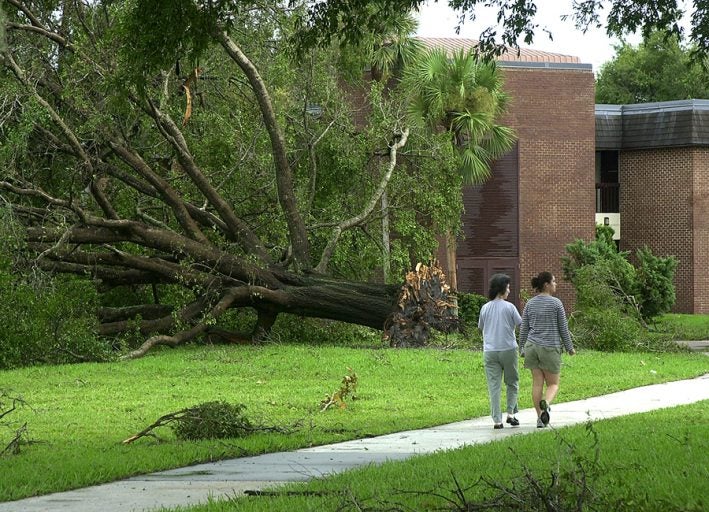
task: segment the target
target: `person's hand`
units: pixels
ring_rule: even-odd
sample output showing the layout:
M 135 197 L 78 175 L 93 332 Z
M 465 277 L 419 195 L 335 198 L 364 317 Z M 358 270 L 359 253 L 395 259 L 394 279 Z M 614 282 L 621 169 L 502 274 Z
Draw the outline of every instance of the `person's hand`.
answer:
M 567 353 L 572 356 L 576 354 L 576 353 L 575 349 L 572 349 Z

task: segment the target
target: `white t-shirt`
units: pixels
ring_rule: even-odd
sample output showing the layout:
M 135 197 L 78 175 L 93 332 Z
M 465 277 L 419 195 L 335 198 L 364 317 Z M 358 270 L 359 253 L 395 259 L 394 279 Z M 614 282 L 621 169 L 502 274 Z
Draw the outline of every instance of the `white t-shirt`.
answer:
M 515 327 L 522 323 L 522 319 L 516 307 L 511 303 L 500 298 L 497 298 L 488 302 L 481 308 L 478 325 L 483 335 L 483 351 L 501 351 L 515 349 L 518 347 L 515 335 Z

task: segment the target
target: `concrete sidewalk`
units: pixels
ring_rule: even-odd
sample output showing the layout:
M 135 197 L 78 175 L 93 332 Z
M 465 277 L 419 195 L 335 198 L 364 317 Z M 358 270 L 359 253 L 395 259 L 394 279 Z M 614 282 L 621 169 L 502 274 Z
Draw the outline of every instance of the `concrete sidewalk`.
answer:
M 193 466 L 145 475 L 103 485 L 0 504 L 0 512 L 114 512 L 145 511 L 157 508 L 203 503 L 210 497 L 217 499 L 243 495 L 245 490 L 259 490 L 286 482 L 303 481 L 368 464 L 404 459 L 410 456 L 489 442 L 511 436 L 538 432 L 534 409 L 524 409 L 517 416 L 521 423 L 521 427 L 493 430 L 490 417 L 473 419 L 421 430 L 410 431 L 288 452 L 241 458 Z M 551 422 L 554 427 L 561 427 L 585 422 L 589 419 L 598 420 L 692 403 L 709 399 L 709 373 L 700 378 L 642 387 L 579 401 L 553 404 Z

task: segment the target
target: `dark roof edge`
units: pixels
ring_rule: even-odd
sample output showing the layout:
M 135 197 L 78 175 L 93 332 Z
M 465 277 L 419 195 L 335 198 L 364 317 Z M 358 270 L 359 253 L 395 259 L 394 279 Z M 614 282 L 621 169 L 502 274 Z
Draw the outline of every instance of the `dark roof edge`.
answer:
M 649 114 L 663 112 L 696 110 L 694 111 L 709 111 L 709 100 L 705 99 L 689 99 L 687 100 L 681 100 L 620 105 L 604 104 L 595 104 L 595 110 L 596 114 L 617 115 Z
M 541 69 L 539 68 L 560 69 L 587 70 L 592 71 L 592 64 L 580 63 L 547 62 L 533 62 L 511 61 L 500 60 L 496 61 L 496 65 L 503 68 L 528 68 Z
M 596 132 L 596 149 L 621 149 L 625 150 L 678 147 L 709 147 L 709 99 L 691 99 L 640 104 L 618 105 L 595 104 Z

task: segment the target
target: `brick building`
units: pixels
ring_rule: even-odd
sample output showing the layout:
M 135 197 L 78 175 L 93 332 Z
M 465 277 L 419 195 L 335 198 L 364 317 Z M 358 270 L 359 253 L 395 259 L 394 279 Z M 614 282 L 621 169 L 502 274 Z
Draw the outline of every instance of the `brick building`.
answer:
M 679 261 L 675 279 L 677 301 L 673 311 L 687 313 L 709 313 L 709 100 L 693 100 L 627 105 L 595 105 L 594 77 L 591 66 L 572 56 L 523 49 L 518 53 L 503 54 L 497 63 L 505 75 L 505 89 L 511 97 L 511 105 L 502 123 L 515 129 L 518 139 L 515 148 L 493 166 L 491 179 L 483 185 L 464 187 L 463 237 L 453 243 L 441 243 L 438 257 L 458 291 L 486 294 L 488 280 L 494 272 L 505 272 L 512 277 L 510 300 L 519 305 L 530 290 L 530 278 L 545 269 L 560 277 L 564 246 L 576 239 L 592 240 L 596 222 L 612 225 L 619 248 L 633 253 L 645 244 L 658 256 L 674 255 Z M 444 48 L 451 52 L 475 46 L 475 41 L 457 38 L 422 38 L 425 45 Z M 572 286 L 560 279 L 557 294 L 569 309 L 573 308 L 574 296 Z
M 590 64 L 582 64 L 576 57 L 523 49 L 519 54 L 505 54 L 497 61 L 505 76 L 505 89 L 511 97 L 510 109 L 501 123 L 515 129 L 518 139 L 514 149 L 493 166 L 491 180 L 480 186 L 464 187 L 464 236 L 451 247 L 439 249 L 439 259 L 459 291 L 486 294 L 488 280 L 494 272 L 505 272 L 512 277 L 510 300 L 521 306 L 521 297 L 531 292 L 530 279 L 540 271 L 547 270 L 559 277 L 557 294 L 568 308 L 573 306 L 573 288 L 561 279 L 561 260 L 565 245 L 578 238 L 591 240 L 595 232 L 594 166 L 595 150 L 594 76 Z M 452 51 L 473 46 L 475 41 L 463 39 L 425 38 L 423 43 Z
M 709 175 L 709 100 L 686 100 L 680 101 L 627 105 L 596 105 L 597 190 L 596 205 L 598 221 L 608 220 L 616 228 L 620 249 L 633 252 L 646 244 L 657 255 L 674 255 L 679 262 L 675 277 L 676 297 L 675 311 L 687 313 L 709 313 Z

